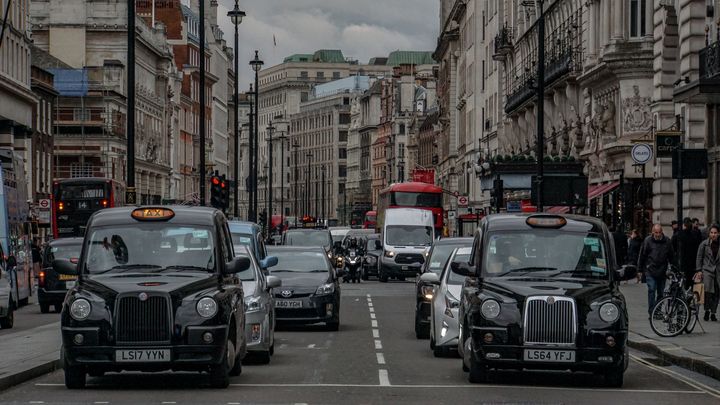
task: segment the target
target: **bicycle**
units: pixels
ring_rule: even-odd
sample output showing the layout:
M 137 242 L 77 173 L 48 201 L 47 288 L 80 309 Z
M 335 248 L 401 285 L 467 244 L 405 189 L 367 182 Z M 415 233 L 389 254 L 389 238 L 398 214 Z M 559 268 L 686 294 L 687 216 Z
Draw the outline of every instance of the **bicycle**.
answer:
M 691 333 L 699 322 L 699 294 L 691 290 L 693 286 L 685 287 L 685 276 L 679 272 L 675 266 L 669 266 L 667 273 L 667 278 L 670 283 L 662 298 L 656 303 L 651 312 L 651 317 L 650 321 L 652 330 L 658 335 L 664 337 L 671 337 L 676 336 L 684 332 Z

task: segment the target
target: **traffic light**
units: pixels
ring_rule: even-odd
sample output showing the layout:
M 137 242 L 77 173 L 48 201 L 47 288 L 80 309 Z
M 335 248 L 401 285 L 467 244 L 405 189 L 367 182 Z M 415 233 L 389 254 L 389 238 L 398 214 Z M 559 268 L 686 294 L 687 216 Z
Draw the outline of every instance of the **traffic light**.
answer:
M 222 202 L 222 197 L 221 178 L 217 175 L 212 175 L 210 181 L 211 179 L 211 206 L 217 209 L 223 209 Z
M 267 222 L 267 214 L 265 210 L 264 210 L 259 213 L 259 224 L 264 228 Z
M 504 204 L 504 187 L 503 180 L 499 179 L 495 179 L 493 182 L 493 189 L 491 192 L 491 199 L 492 205 L 496 207 L 496 212 L 500 212 L 500 210 Z
M 226 178 L 226 175 L 223 174 L 220 178 L 220 209 L 225 210 L 229 207 L 229 183 Z

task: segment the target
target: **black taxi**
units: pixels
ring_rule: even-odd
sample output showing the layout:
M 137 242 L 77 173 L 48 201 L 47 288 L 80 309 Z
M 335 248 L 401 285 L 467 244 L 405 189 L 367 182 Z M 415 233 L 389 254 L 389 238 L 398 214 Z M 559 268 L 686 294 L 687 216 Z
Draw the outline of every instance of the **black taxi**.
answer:
M 226 217 L 218 210 L 201 207 L 170 206 L 166 207 L 128 207 L 107 209 L 97 212 L 89 219 L 78 264 L 56 259 L 54 267 L 64 274 L 78 274 L 77 284 L 67 293 L 61 314 L 62 356 L 66 387 L 81 388 L 85 386 L 87 375 L 100 376 L 106 372 L 179 370 L 209 372 L 211 386 L 221 388 L 229 386 L 229 376 L 240 374 L 242 360 L 246 353 L 243 288 L 237 274 L 250 266 L 248 257 L 235 257 Z
M 463 360 L 463 369 L 469 372 L 469 382 L 485 382 L 493 369 L 526 369 L 588 371 L 603 375 L 607 385 L 621 387 L 628 362 L 627 342 L 628 332 L 628 319 L 625 300 L 618 287 L 618 281 L 634 277 L 636 271 L 633 266 L 618 267 L 615 259 L 614 244 L 606 226 L 595 218 L 569 215 L 563 216 L 544 214 L 499 214 L 485 217 L 475 232 L 470 263 L 453 263 L 452 272 L 466 276 L 459 309 L 460 331 L 458 350 Z

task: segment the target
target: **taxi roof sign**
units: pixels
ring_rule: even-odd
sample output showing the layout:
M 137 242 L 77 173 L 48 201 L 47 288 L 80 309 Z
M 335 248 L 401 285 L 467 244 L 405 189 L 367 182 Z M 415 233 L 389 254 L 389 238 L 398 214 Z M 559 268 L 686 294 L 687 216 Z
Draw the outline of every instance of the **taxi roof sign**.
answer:
M 531 215 L 526 220 L 527 225 L 534 227 L 545 228 L 560 228 L 566 225 L 567 221 L 564 217 L 551 215 Z
M 132 211 L 131 215 L 134 219 L 142 221 L 165 221 L 172 218 L 176 215 L 173 210 L 167 208 L 149 207 L 147 208 L 138 208 Z

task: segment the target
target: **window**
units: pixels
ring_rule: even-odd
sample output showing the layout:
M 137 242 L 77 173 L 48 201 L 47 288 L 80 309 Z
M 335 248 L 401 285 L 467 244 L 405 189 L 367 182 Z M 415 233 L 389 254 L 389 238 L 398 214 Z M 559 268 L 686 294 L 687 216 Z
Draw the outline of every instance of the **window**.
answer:
M 339 142 L 346 142 L 348 137 L 348 131 L 340 131 L 339 134 Z
M 342 166 L 342 165 L 338 167 L 338 177 L 347 177 L 347 170 L 346 166 Z
M 300 73 L 300 77 L 303 78 L 308 78 L 308 72 L 306 71 L 301 71 Z
M 332 75 L 333 79 L 340 79 L 340 72 L 333 72 Z
M 630 0 L 630 38 L 636 38 L 641 37 L 646 35 L 646 16 L 647 0 Z
M 301 92 L 301 102 L 305 102 L 308 101 L 308 92 Z
M 324 72 L 320 71 L 316 72 L 316 78 L 321 79 L 325 78 L 324 77 Z
M 347 152 L 346 148 L 339 148 L 339 158 L 342 159 L 346 159 L 347 157 Z

